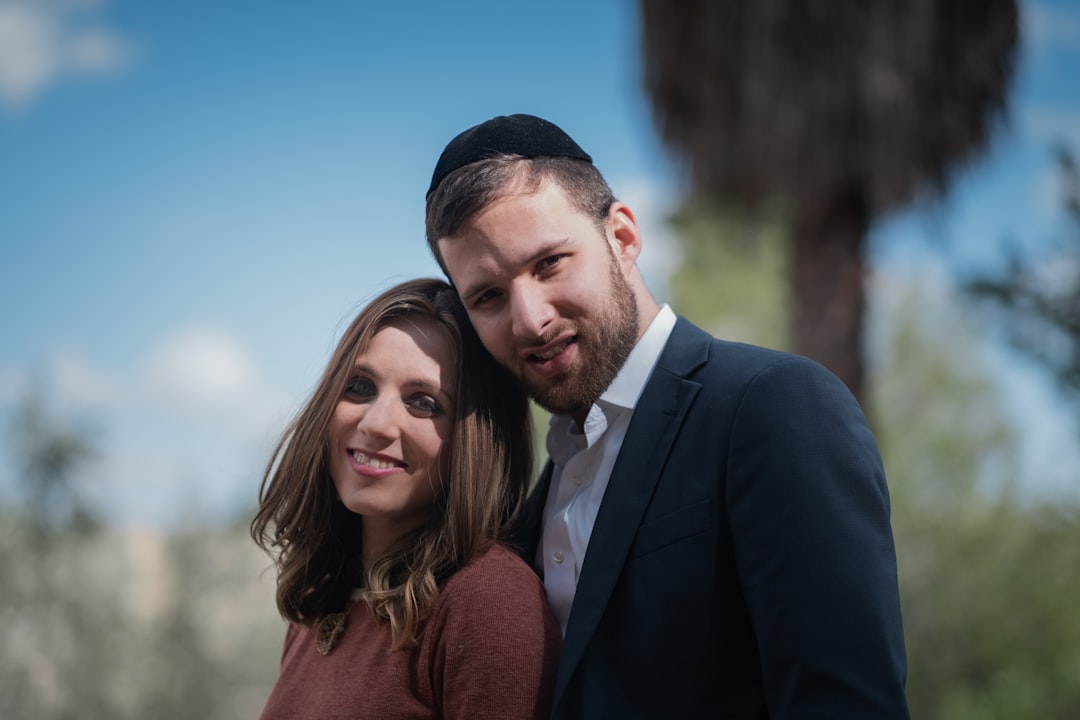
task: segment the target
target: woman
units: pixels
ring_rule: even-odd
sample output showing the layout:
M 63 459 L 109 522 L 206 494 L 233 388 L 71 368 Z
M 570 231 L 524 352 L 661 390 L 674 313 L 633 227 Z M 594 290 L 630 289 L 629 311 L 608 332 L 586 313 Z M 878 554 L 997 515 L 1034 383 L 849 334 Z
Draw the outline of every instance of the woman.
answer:
M 259 545 L 276 556 L 278 570 L 277 605 L 289 624 L 278 680 L 262 713 L 263 719 L 295 718 L 536 718 L 549 716 L 561 632 L 545 601 L 542 584 L 525 562 L 499 543 L 522 503 L 532 469 L 528 407 L 523 394 L 481 347 L 452 288 L 440 280 L 412 280 L 386 291 L 361 312 L 346 331 L 313 394 L 281 438 L 265 473 L 251 535 Z

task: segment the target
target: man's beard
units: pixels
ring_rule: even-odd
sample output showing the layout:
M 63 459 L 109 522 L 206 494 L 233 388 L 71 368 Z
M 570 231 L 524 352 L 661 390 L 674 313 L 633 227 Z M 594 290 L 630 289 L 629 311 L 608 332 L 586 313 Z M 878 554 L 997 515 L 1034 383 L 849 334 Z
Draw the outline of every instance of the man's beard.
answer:
M 574 367 L 555 377 L 541 383 L 532 382 L 523 375 L 522 380 L 527 392 L 541 407 L 555 414 L 570 415 L 588 410 L 610 385 L 621 369 L 637 340 L 638 312 L 635 296 L 619 269 L 618 264 L 612 259 L 609 274 L 611 291 L 606 304 L 599 313 L 576 321 L 577 347 L 578 354 Z

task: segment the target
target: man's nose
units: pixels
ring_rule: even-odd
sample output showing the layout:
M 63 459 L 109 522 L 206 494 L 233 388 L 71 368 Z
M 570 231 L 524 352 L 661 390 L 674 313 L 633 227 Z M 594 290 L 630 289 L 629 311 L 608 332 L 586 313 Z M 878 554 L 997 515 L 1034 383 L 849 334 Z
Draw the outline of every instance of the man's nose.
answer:
M 533 284 L 513 288 L 510 299 L 512 320 L 512 331 L 517 338 L 533 339 L 543 336 L 545 330 L 555 317 L 555 310 L 542 289 Z

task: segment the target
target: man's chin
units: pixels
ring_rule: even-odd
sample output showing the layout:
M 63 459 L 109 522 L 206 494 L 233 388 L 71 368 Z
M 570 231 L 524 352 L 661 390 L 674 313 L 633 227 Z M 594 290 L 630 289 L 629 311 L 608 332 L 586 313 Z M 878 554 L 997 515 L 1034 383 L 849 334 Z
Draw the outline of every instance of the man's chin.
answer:
M 563 404 L 548 402 L 540 398 L 534 398 L 538 405 L 547 411 L 555 415 L 569 416 L 573 417 L 584 413 L 591 404 L 587 406 L 579 405 L 571 406 Z
M 532 383 L 526 383 L 526 391 L 533 400 L 544 409 L 551 413 L 559 415 L 575 415 L 588 410 L 594 402 L 595 398 L 582 403 L 580 390 L 568 386 L 565 381 L 561 383 L 548 383 L 542 386 Z

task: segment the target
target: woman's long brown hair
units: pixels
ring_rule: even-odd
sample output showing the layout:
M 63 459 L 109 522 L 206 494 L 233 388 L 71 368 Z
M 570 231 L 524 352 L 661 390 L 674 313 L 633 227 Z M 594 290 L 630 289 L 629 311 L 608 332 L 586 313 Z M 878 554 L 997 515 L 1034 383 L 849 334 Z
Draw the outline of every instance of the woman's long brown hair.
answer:
M 380 620 L 389 624 L 396 648 L 413 641 L 437 600 L 439 583 L 488 545 L 503 537 L 522 506 L 532 470 L 531 426 L 527 398 L 511 377 L 487 354 L 471 326 L 454 289 L 439 279 L 422 279 L 405 282 L 382 293 L 355 318 L 342 337 L 312 395 L 286 429 L 271 455 L 261 484 L 258 508 L 249 530 L 256 543 L 275 558 L 278 570 L 277 606 L 285 619 L 309 625 L 328 614 L 342 611 L 356 587 Z M 361 519 L 340 503 L 328 469 L 330 423 L 349 379 L 356 356 L 366 350 L 374 334 L 392 318 L 426 316 L 444 328 L 455 358 L 458 394 L 449 449 L 449 474 L 431 520 L 370 567 L 360 567 Z

